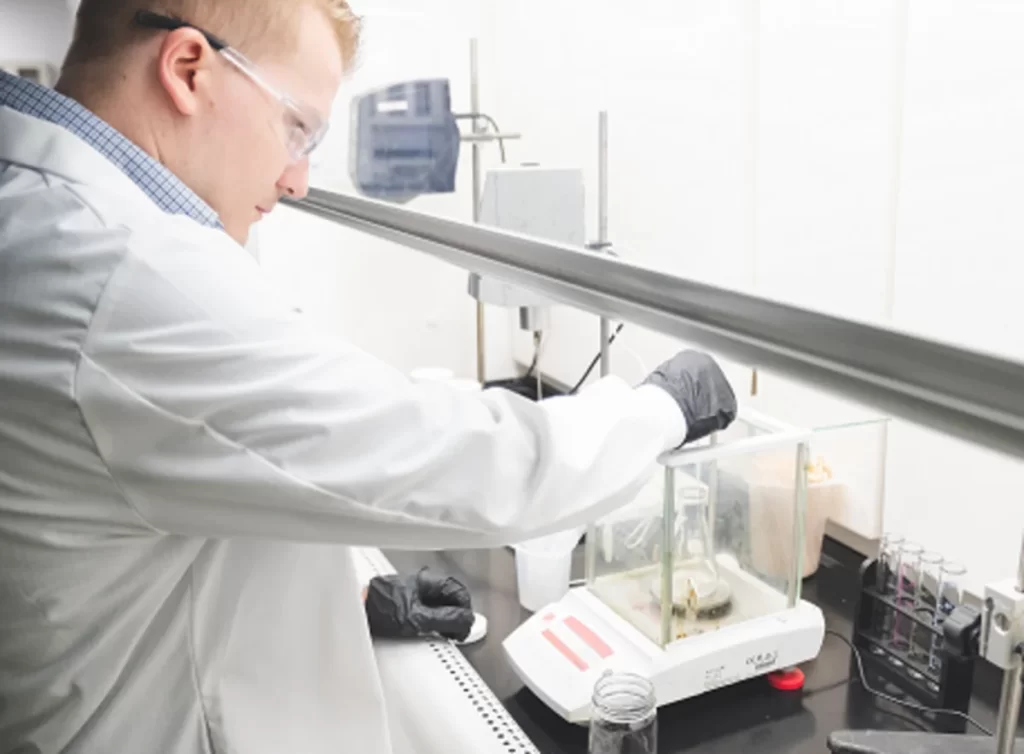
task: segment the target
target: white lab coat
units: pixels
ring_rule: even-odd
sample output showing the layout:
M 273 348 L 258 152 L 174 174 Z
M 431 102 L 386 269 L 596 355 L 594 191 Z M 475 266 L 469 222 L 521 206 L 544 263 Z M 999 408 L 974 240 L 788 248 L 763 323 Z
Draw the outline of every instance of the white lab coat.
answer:
M 0 753 L 22 748 L 72 754 L 389 754 L 387 718 L 349 547 L 432 548 L 491 546 L 582 523 L 628 500 L 644 481 L 657 454 L 680 442 L 686 430 L 668 394 L 609 379 L 576 397 L 535 404 L 497 390 L 474 395 L 439 385 L 415 385 L 389 366 L 325 333 L 287 304 L 250 255 L 223 233 L 161 212 L 128 178 L 85 143 L 57 127 L 0 107 Z

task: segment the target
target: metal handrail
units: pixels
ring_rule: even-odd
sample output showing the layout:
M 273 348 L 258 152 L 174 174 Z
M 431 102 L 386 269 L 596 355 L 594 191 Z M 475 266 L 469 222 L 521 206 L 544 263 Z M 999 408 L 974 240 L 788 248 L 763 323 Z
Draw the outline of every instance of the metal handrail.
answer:
M 615 258 L 504 231 L 441 217 L 382 202 L 314 189 L 305 200 L 284 202 L 300 210 L 434 256 L 470 271 L 536 290 L 553 300 L 601 315 L 636 323 L 752 366 L 771 369 L 802 382 L 835 392 L 907 419 L 1017 457 L 1024 457 L 1024 364 L 877 325 L 846 319 L 671 275 Z

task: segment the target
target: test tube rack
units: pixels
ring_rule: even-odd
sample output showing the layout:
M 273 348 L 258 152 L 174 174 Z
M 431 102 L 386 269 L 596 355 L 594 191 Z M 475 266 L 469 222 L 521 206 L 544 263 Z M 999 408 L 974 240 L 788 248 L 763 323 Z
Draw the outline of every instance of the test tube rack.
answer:
M 866 673 L 872 671 L 901 690 L 908 697 L 927 707 L 967 712 L 972 692 L 975 663 L 979 655 L 979 640 L 981 629 L 981 613 L 973 608 L 963 605 L 956 606 L 941 625 L 936 626 L 930 615 L 925 618 L 913 609 L 899 604 L 892 597 L 879 593 L 876 585 L 880 583 L 878 569 L 883 566 L 874 558 L 864 563 L 860 571 L 860 589 L 854 629 L 854 645 L 859 649 Z M 963 733 L 967 723 L 960 717 L 949 715 L 931 716 L 935 726 L 946 733 Z M 894 621 L 903 621 L 914 641 L 905 647 L 893 640 L 891 631 L 883 627 Z M 922 647 L 934 647 L 933 656 L 938 662 L 931 662 L 922 656 Z M 850 659 L 856 677 L 856 658 Z

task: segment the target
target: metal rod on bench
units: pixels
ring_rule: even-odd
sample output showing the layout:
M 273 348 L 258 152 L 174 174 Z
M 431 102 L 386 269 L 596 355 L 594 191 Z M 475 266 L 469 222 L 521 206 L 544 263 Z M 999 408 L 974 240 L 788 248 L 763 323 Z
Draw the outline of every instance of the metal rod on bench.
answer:
M 470 42 L 470 105 L 473 113 L 472 128 L 473 136 L 479 136 L 481 132 L 478 115 L 480 111 L 479 84 L 479 63 L 478 40 L 474 38 Z M 475 324 L 477 371 L 477 380 L 482 386 L 486 381 L 486 311 L 483 302 L 477 300 L 475 311 L 476 317 Z M 481 144 L 475 140 L 472 144 L 472 216 L 474 224 L 479 222 L 481 200 L 483 188 L 481 153 Z
M 557 301 L 607 317 L 628 321 L 681 339 L 746 364 L 755 364 L 978 444 L 1022 458 L 1024 452 L 1024 364 L 879 326 L 841 318 L 660 272 L 618 258 L 420 212 L 387 203 L 313 189 L 305 200 L 286 204 L 342 225 L 425 252 L 461 268 L 535 290 Z
M 1004 672 L 1000 702 L 996 726 L 996 754 L 1012 754 L 1015 745 L 1022 698 L 1022 676 L 1024 676 L 1024 659 L 1019 648 L 1015 648 L 1012 667 Z M 1024 593 L 1024 541 L 1022 541 L 1021 553 L 1019 557 L 1016 588 L 1018 592 Z
M 599 115 L 599 175 L 598 198 L 599 206 L 598 243 L 601 247 L 597 253 L 605 253 L 605 246 L 608 242 L 608 111 L 601 111 Z M 601 316 L 599 330 L 600 340 L 600 377 L 607 377 L 610 373 L 610 322 L 606 316 Z

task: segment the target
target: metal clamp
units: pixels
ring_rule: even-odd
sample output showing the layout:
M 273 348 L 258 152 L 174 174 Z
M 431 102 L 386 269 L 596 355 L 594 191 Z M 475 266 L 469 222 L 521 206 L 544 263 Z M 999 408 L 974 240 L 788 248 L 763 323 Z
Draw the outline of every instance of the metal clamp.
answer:
M 1012 670 L 1020 653 L 1019 648 L 1024 641 L 1024 592 L 1019 591 L 1016 579 L 1008 579 L 985 586 L 982 649 L 984 658 L 1003 670 Z
M 486 143 L 498 141 L 513 140 L 517 140 L 521 138 L 521 134 L 517 133 L 469 133 L 460 135 L 460 141 L 468 143 Z
M 983 656 L 990 662 L 1004 670 L 1004 675 L 996 731 L 996 753 L 1001 754 L 1012 754 L 1015 744 L 1022 697 L 1022 678 L 1024 674 L 1024 597 L 1024 542 L 1022 542 L 1017 577 L 985 586 L 985 593 L 983 634 L 981 643 Z
M 594 241 L 586 244 L 585 247 L 588 251 L 604 254 L 611 257 L 616 258 L 619 256 L 613 249 L 613 243 L 606 241 Z

